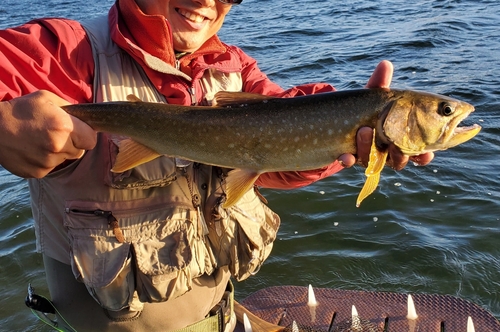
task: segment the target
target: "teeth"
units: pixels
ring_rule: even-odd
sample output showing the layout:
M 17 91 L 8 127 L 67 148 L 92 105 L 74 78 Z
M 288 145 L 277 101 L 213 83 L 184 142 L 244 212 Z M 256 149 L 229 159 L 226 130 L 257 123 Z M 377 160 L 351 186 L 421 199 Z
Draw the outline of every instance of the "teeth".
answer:
M 180 9 L 178 10 L 179 14 L 180 14 L 189 20 L 194 22 L 196 23 L 200 23 L 204 21 L 205 19 L 205 17 L 191 12 Z

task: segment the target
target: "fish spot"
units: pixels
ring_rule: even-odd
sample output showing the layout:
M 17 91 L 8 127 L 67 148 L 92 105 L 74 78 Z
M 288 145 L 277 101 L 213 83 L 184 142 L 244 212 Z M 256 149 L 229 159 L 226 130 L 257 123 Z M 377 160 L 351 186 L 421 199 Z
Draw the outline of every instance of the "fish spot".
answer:
M 332 135 L 333 134 L 333 130 L 331 129 L 328 130 L 328 135 Z
M 348 120 L 344 120 L 344 124 L 347 125 L 349 124 L 349 121 Z
M 205 142 L 200 142 L 200 146 L 205 146 L 206 145 Z
M 272 146 L 269 144 L 265 144 L 264 147 L 268 149 L 270 149 Z
M 283 153 L 284 152 L 288 151 L 288 147 L 286 147 L 283 149 Z
M 316 145 L 318 142 L 318 140 L 316 139 L 313 140 L 313 145 Z
M 232 143 L 227 146 L 230 148 L 234 148 L 235 146 L 236 145 Z
M 300 139 L 298 136 L 294 138 L 294 142 L 298 142 Z
M 339 129 L 338 132 L 341 133 L 343 132 L 342 129 Z

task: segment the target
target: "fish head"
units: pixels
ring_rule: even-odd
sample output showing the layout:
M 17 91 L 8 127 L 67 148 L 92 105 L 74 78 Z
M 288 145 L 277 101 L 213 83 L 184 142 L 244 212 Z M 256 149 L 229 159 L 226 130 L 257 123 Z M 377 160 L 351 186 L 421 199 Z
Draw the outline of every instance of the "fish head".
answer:
M 396 95 L 381 118 L 379 126 L 383 128 L 384 141 L 394 143 L 406 155 L 412 156 L 428 152 L 447 149 L 463 143 L 474 137 L 482 128 L 476 124 L 469 126 L 460 126 L 458 125 L 474 111 L 474 107 L 469 103 L 445 96 L 425 92 L 413 91 L 402 91 Z

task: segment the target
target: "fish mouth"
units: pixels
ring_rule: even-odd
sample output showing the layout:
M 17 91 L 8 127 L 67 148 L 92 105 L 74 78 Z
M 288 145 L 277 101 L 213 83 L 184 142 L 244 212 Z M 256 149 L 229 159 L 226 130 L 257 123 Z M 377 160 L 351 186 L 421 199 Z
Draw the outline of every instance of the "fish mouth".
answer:
M 427 147 L 427 151 L 443 150 L 454 147 L 463 143 L 471 139 L 477 135 L 482 128 L 479 124 L 475 124 L 468 126 L 459 126 L 465 118 L 466 119 L 474 110 L 473 107 L 469 112 L 465 112 L 459 116 L 455 117 L 447 126 L 445 126 L 443 134 L 436 144 Z
M 477 124 L 474 124 L 470 126 L 455 127 L 453 131 L 448 140 L 446 144 L 446 148 L 450 148 L 456 146 L 465 142 L 471 139 L 478 134 L 482 127 Z

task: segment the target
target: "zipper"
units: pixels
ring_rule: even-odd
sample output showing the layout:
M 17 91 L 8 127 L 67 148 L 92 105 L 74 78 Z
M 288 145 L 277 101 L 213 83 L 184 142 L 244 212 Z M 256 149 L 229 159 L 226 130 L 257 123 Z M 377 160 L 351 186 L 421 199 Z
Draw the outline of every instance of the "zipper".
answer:
M 99 209 L 95 210 L 88 210 L 72 209 L 66 208 L 66 213 L 76 213 L 92 215 L 106 217 L 108 224 L 112 229 L 116 239 L 120 243 L 124 243 L 125 239 L 121 229 L 120 229 L 118 221 L 111 211 L 107 211 Z
M 196 106 L 197 105 L 196 90 L 194 87 L 195 86 L 192 86 L 188 89 L 191 97 L 191 104 L 192 106 Z

